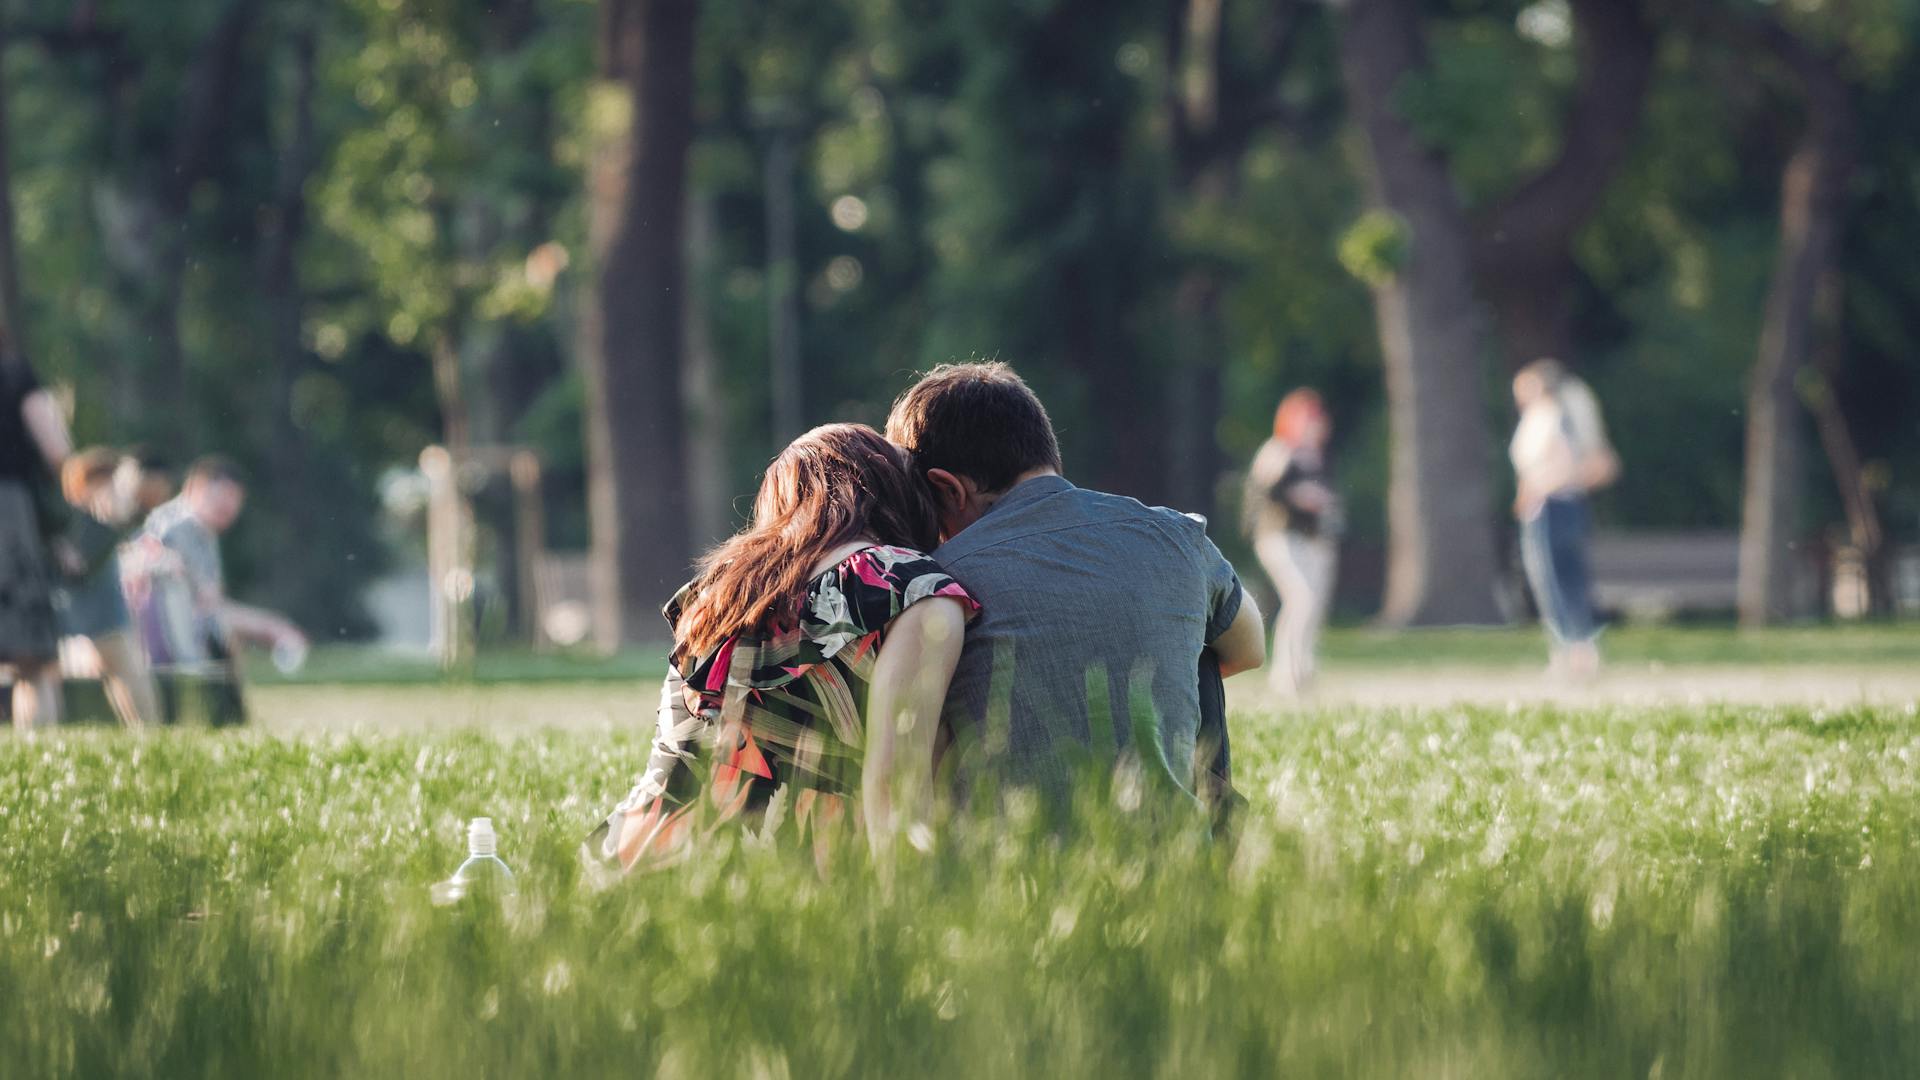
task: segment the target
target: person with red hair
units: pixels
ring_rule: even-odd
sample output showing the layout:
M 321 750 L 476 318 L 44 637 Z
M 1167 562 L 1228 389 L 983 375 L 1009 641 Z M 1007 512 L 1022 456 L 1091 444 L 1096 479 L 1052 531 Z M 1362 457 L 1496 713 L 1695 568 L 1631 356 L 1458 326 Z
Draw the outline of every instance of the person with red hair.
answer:
M 1297 697 L 1308 689 L 1316 671 L 1318 639 L 1329 608 L 1337 561 L 1337 541 L 1343 525 L 1342 504 L 1332 485 L 1324 455 L 1332 423 L 1318 392 L 1302 387 L 1286 394 L 1276 411 L 1272 437 L 1261 446 L 1249 469 L 1243 496 L 1243 526 L 1281 599 L 1269 682 L 1277 692 Z

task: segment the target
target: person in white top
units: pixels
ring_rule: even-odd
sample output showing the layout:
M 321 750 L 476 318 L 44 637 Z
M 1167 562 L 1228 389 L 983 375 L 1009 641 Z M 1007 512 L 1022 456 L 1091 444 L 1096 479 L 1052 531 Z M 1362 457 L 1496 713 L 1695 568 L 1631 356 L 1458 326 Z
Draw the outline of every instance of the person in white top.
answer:
M 1541 617 L 1551 636 L 1553 669 L 1575 676 L 1588 676 L 1598 670 L 1597 624 L 1592 607 L 1588 548 L 1592 530 L 1589 494 L 1616 481 L 1620 463 L 1607 438 L 1597 402 L 1590 388 L 1553 359 L 1540 359 L 1521 368 L 1511 384 L 1520 418 L 1509 449 L 1516 476 L 1515 517 L 1520 521 L 1523 562 Z

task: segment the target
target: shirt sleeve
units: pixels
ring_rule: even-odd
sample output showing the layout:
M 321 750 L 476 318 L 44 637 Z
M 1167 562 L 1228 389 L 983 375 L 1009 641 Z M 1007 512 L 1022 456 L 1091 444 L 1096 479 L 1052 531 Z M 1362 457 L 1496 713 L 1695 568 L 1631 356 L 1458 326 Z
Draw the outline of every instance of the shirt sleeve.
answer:
M 1208 593 L 1208 617 L 1204 642 L 1211 644 L 1227 631 L 1238 616 L 1242 602 L 1242 585 L 1237 573 L 1212 541 L 1203 534 L 1199 537 L 1201 559 Z
M 165 531 L 161 539 L 164 544 L 176 553 L 189 584 L 197 600 L 224 595 L 223 569 L 216 540 L 207 531 L 190 521 L 180 521 Z
M 911 548 L 875 547 L 855 554 L 842 565 L 839 581 L 851 621 L 863 634 L 879 631 L 915 603 L 934 597 L 947 597 L 961 601 L 969 619 L 979 611 L 979 603 L 929 555 Z

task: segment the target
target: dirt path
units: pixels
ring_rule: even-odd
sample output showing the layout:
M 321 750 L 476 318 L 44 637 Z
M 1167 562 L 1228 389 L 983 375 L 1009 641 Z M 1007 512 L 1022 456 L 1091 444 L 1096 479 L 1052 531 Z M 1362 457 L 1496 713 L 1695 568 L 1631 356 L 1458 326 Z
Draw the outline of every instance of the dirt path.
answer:
M 1571 684 L 1537 671 L 1482 668 L 1347 668 L 1328 671 L 1311 700 L 1319 704 L 1400 707 L 1470 704 L 1492 705 L 1550 703 L 1572 706 L 1607 704 L 1655 706 L 1716 704 L 1842 706 L 1851 704 L 1910 705 L 1920 701 L 1920 665 L 1908 669 L 1888 665 L 1849 667 L 1809 666 L 1746 667 L 1724 666 L 1613 668 L 1588 684 Z M 1229 682 L 1229 699 L 1234 707 L 1254 708 L 1273 702 L 1258 676 L 1249 675 Z
M 1862 703 L 1915 706 L 1920 700 L 1920 666 L 1652 667 L 1615 668 L 1590 684 L 1576 686 L 1552 680 L 1540 672 L 1468 667 L 1338 667 L 1327 673 L 1312 701 L 1319 705 L 1404 708 L 1472 704 L 1499 707 L 1516 704 L 1680 706 L 1715 704 L 1838 706 Z M 657 682 L 627 682 L 388 686 L 318 685 L 258 687 L 249 694 L 259 726 L 276 733 L 360 729 L 401 731 L 469 729 L 520 730 L 551 728 L 573 731 L 646 730 L 658 696 Z M 1276 707 L 1259 674 L 1229 681 L 1230 704 L 1239 710 Z

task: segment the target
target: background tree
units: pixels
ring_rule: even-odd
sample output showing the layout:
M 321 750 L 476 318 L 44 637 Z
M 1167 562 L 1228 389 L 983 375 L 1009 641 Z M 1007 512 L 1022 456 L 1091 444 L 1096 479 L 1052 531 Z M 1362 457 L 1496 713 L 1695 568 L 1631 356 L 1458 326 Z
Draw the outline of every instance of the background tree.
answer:
M 1387 583 L 1380 619 L 1391 625 L 1492 622 L 1498 620 L 1487 429 L 1482 387 L 1482 328 L 1472 282 L 1472 239 L 1444 154 L 1424 142 L 1402 111 L 1397 96 L 1428 61 L 1418 7 L 1403 0 L 1353 0 L 1341 14 L 1340 55 L 1347 95 L 1365 148 L 1367 184 L 1374 210 L 1344 240 L 1349 264 L 1372 288 L 1392 431 Z
M 1231 282 L 1246 271 L 1237 235 L 1245 213 L 1240 203 L 1246 155 L 1263 133 L 1318 143 L 1333 131 L 1330 79 L 1308 81 L 1309 90 L 1297 90 L 1299 71 L 1317 59 L 1310 54 L 1315 21 L 1306 3 L 1229 4 L 1222 0 L 1187 0 L 1170 5 L 1165 21 L 1166 103 L 1172 177 L 1167 232 L 1183 268 L 1174 285 L 1169 320 L 1174 367 L 1167 398 L 1168 489 L 1182 494 L 1184 506 L 1214 517 L 1221 475 L 1229 468 L 1218 431 L 1224 408 L 1225 371 L 1230 367 L 1232 340 L 1224 307 Z
M 1152 43 L 1165 9 L 1160 4 L 1056 0 L 1038 4 L 1001 1 L 947 6 L 941 23 L 952 36 L 959 62 L 946 116 L 948 152 L 928 166 L 939 202 L 930 213 L 931 240 L 939 259 L 922 353 L 932 360 L 996 355 L 1022 366 L 1043 398 L 1064 414 L 1063 445 L 1070 472 L 1084 482 L 1156 502 L 1184 504 L 1196 494 L 1167 487 L 1169 366 L 1163 318 L 1169 266 L 1158 210 L 1162 163 L 1150 127 Z
M 1569 21 L 1578 70 L 1554 157 L 1496 200 L 1473 211 L 1474 265 L 1479 291 L 1491 307 L 1509 365 L 1515 367 L 1545 356 L 1576 361 L 1574 318 L 1575 237 L 1597 209 L 1638 128 L 1654 65 L 1656 33 L 1637 0 L 1572 0 Z M 1534 9 L 1532 32 L 1557 43 L 1569 28 Z
M 657 611 L 691 564 L 682 399 L 685 175 L 691 139 L 695 0 L 602 0 L 598 70 L 602 82 L 591 98 L 589 123 L 594 141 L 588 184 L 594 283 L 585 314 L 581 348 L 588 389 L 587 435 L 597 638 L 607 648 L 656 635 Z
M 1817 546 L 1834 522 L 1853 545 L 1879 528 L 1889 552 L 1917 535 L 1920 383 L 1920 279 L 1907 252 L 1920 227 L 1907 0 L 1814 9 L 1717 0 L 1654 8 L 1556 0 L 1393 1 L 1392 49 L 1354 57 L 1353 20 L 1377 8 L 1232 0 L 946 4 L 930 0 L 705 0 L 682 94 L 692 118 L 685 170 L 686 264 L 672 293 L 688 344 L 614 342 L 645 395 L 596 419 L 609 496 L 696 475 L 697 510 L 669 515 L 702 542 L 728 530 L 778 441 L 775 402 L 797 404 L 786 425 L 879 418 L 912 369 L 976 354 L 1015 361 L 1050 401 L 1077 479 L 1190 509 L 1209 509 L 1220 478 L 1264 439 L 1278 395 L 1304 383 L 1326 392 L 1338 419 L 1335 458 L 1352 515 L 1343 558 L 1343 609 L 1417 621 L 1491 617 L 1492 578 L 1511 569 L 1506 470 L 1485 430 L 1511 417 L 1485 356 L 1570 352 L 1601 394 L 1628 477 L 1596 504 L 1604 528 L 1734 531 L 1743 517 L 1749 384 L 1782 233 L 1779 173 L 1807 131 L 1802 85 L 1776 54 L 1708 28 L 1728 19 L 1771 18 L 1832 64 L 1847 87 L 1855 134 L 1844 224 L 1810 314 L 1815 328 L 1784 405 L 1797 435 L 1812 410 L 1820 441 L 1800 436 L 1776 536 Z M 589 546 L 587 417 L 608 402 L 585 376 L 599 314 L 641 318 L 643 291 L 595 271 L 587 231 L 628 221 L 644 197 L 596 202 L 586 176 L 633 178 L 634 81 L 598 75 L 596 5 L 574 0 L 173 0 L 10 0 L 3 76 L 21 302 L 36 365 L 71 393 L 83 441 L 151 440 L 179 461 L 216 449 L 245 461 L 256 478 L 254 506 L 228 545 L 235 588 L 287 606 L 325 635 L 366 633 L 363 585 L 417 559 L 405 477 L 429 442 L 533 444 L 546 462 L 549 540 L 566 553 Z M 788 224 L 769 227 L 770 100 L 792 106 Z M 795 403 L 773 391 L 775 309 L 805 386 Z M 628 637 L 661 636 L 648 599 Z M 682 401 L 667 436 L 651 409 Z
M 1788 69 L 1804 97 L 1805 124 L 1781 174 L 1778 245 L 1748 397 L 1747 472 L 1742 518 L 1739 612 L 1742 625 L 1759 625 L 1802 612 L 1795 596 L 1806 438 L 1800 379 L 1820 341 L 1834 332 L 1841 241 L 1855 141 L 1851 95 L 1834 59 L 1771 20 L 1754 28 L 1759 43 Z

